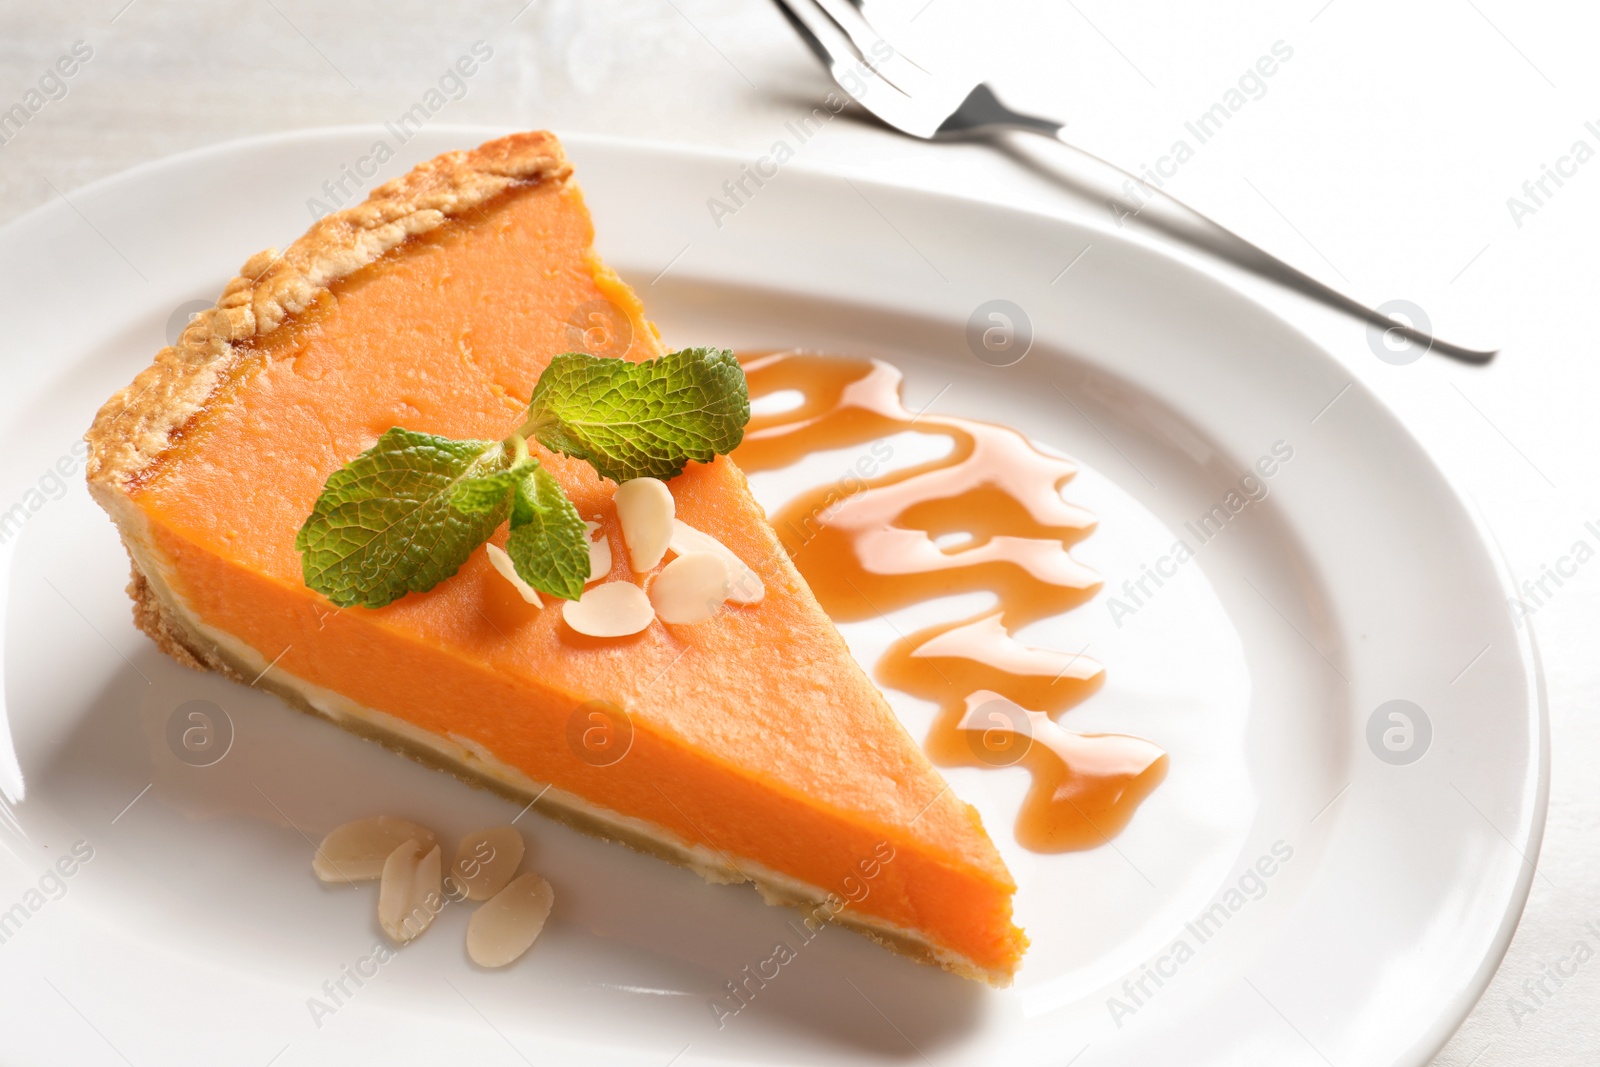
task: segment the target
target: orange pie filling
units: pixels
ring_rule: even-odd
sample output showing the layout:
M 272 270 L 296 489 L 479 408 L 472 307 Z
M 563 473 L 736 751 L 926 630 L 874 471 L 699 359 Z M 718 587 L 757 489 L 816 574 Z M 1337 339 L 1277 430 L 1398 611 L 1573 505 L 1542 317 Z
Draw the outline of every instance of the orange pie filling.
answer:
M 827 912 L 904 952 L 995 983 L 1008 982 L 1027 940 L 1011 921 L 1013 882 L 973 809 L 954 796 L 861 670 L 793 567 L 734 463 L 693 464 L 670 484 L 679 518 L 719 539 L 766 581 L 767 597 L 692 625 L 652 625 L 630 638 L 587 639 L 563 623 L 558 601 L 528 605 L 478 549 L 455 577 L 380 609 L 337 608 L 305 586 L 294 538 L 329 475 L 395 425 L 456 438 L 500 439 L 517 426 L 540 370 L 555 353 L 585 348 L 638 361 L 666 352 L 634 294 L 592 254 L 592 224 L 575 183 L 550 179 L 521 184 L 400 244 L 342 279 L 283 325 L 233 346 L 236 356 L 213 391 L 150 462 L 118 485 L 112 509 L 146 586 L 140 624 L 201 660 L 278 691 L 298 703 L 518 796 L 553 788 L 540 806 L 587 828 L 690 864 L 716 880 L 754 880 L 772 900 L 831 904 Z M 644 582 L 629 570 L 608 483 L 588 466 L 534 447 L 585 518 L 598 521 L 617 561 L 604 581 Z

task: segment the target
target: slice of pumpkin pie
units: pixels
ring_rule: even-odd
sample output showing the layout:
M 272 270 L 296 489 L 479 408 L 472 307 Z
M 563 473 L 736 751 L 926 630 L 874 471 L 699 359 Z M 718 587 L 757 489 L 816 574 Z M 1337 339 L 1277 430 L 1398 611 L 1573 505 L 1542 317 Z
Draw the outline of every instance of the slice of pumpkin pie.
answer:
M 633 292 L 594 255 L 590 217 L 556 137 L 527 132 L 441 156 L 374 190 L 366 202 L 323 218 L 286 249 L 253 256 L 215 304 L 101 409 L 90 431 L 89 487 L 116 524 L 131 558 L 135 622 L 175 660 L 270 688 L 296 707 L 525 802 L 580 829 L 691 867 L 712 881 L 753 881 L 770 901 L 799 904 L 913 957 L 995 984 L 1008 984 L 1027 941 L 1011 920 L 1014 884 L 973 808 L 957 799 L 892 714 L 786 556 L 725 447 L 692 447 L 655 483 L 619 495 L 616 479 L 649 468 L 581 410 L 561 407 L 559 391 L 591 388 L 596 376 L 680 364 L 742 395 L 743 379 L 727 354 L 669 355 Z M 431 512 L 391 481 L 435 462 Z M 733 578 L 710 612 L 688 602 L 723 564 Z M 584 574 L 570 566 L 573 536 L 585 538 Z M 474 502 L 454 490 L 465 480 L 483 490 Z

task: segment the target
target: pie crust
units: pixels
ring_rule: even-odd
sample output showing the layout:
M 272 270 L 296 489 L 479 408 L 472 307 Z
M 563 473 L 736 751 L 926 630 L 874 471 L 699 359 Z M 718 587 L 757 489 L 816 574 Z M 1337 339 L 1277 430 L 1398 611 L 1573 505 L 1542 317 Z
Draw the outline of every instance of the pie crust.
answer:
M 1010 973 L 988 969 L 908 929 L 844 909 L 834 895 L 758 864 L 680 840 L 658 826 L 596 806 L 573 794 L 538 783 L 462 738 L 435 734 L 380 711 L 364 707 L 266 663 L 255 650 L 203 623 L 168 583 L 144 515 L 128 494 L 228 378 L 241 357 L 240 343 L 260 340 L 318 301 L 333 283 L 372 263 L 408 239 L 436 229 L 450 218 L 465 215 L 516 185 L 570 181 L 572 170 L 555 136 L 544 131 L 510 135 L 470 151 L 449 152 L 374 190 L 367 201 L 324 217 L 281 253 L 271 248 L 249 258 L 212 308 L 195 316 L 174 345 L 161 349 L 152 364 L 102 406 L 85 438 L 91 448 L 86 468 L 91 494 L 114 519 L 132 561 L 129 587 L 136 625 L 174 660 L 274 692 L 292 705 L 461 779 L 523 803 L 536 800 L 540 811 L 592 836 L 621 843 L 692 869 L 713 883 L 753 882 L 768 903 L 804 907 L 808 924 L 827 920 L 850 927 L 900 954 L 998 987 L 1011 984 Z

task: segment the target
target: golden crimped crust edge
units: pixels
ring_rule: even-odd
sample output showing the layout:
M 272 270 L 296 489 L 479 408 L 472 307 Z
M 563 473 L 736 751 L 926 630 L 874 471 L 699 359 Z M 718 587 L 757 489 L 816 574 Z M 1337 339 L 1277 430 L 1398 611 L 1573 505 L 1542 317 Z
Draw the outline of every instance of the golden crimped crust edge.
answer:
M 735 857 L 683 841 L 652 824 L 589 803 L 574 794 L 530 779 L 466 738 L 437 735 L 269 666 L 260 654 L 189 617 L 176 596 L 159 576 L 152 580 L 135 561 L 128 591 L 135 603 L 135 622 L 166 654 L 193 668 L 212 671 L 276 694 L 288 704 L 474 786 L 537 808 L 542 814 L 590 836 L 617 843 L 690 869 L 716 885 L 750 881 L 769 905 L 800 907 L 805 916 L 846 927 L 902 956 L 997 988 L 1012 985 L 1012 974 L 985 967 L 906 928 L 865 915 L 825 907 L 829 893 L 743 857 Z
M 366 266 L 411 237 L 433 231 L 450 218 L 470 212 L 515 185 L 569 179 L 572 170 L 556 137 L 547 131 L 516 133 L 469 150 L 445 153 L 374 189 L 365 202 L 323 217 L 281 253 L 272 248 L 251 257 L 224 289 L 214 307 L 195 316 L 173 346 L 162 348 L 151 365 L 102 406 L 85 438 L 90 447 L 87 478 L 103 504 L 107 489 L 121 489 L 169 448 L 174 434 L 201 410 L 235 365 L 241 344 L 265 337 L 326 293 L 330 285 Z

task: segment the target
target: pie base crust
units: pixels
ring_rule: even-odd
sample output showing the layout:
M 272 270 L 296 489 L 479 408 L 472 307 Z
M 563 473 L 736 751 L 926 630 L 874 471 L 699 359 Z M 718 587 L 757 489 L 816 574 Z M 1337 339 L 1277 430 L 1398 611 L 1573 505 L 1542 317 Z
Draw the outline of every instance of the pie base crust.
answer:
M 799 906 L 811 915 L 849 927 L 899 954 L 999 987 L 1011 984 L 1011 974 L 984 968 L 906 928 L 824 905 L 832 894 L 755 863 L 678 840 L 654 825 L 593 805 L 570 793 L 536 782 L 463 739 L 440 736 L 273 668 L 256 651 L 199 621 L 167 583 L 144 516 L 129 492 L 207 404 L 238 363 L 242 345 L 264 337 L 319 300 L 332 284 L 375 261 L 400 244 L 470 212 L 517 185 L 570 181 L 572 170 L 556 138 L 547 132 L 517 133 L 468 151 L 446 153 L 375 189 L 365 202 L 326 216 L 281 253 L 269 248 L 248 260 L 212 308 L 195 316 L 174 345 L 160 350 L 154 362 L 103 406 L 85 438 L 91 448 L 87 468 L 90 492 L 115 521 L 132 561 L 131 595 L 136 624 L 166 653 L 191 668 L 212 671 L 275 693 L 288 703 L 460 779 L 524 803 L 537 799 L 540 811 L 582 832 L 622 844 L 694 870 L 713 883 L 752 882 L 768 903 Z
M 189 616 L 169 587 L 162 590 L 135 563 L 128 591 L 134 602 L 135 623 L 168 655 L 193 668 L 212 671 L 276 695 L 300 711 L 315 715 L 427 766 L 535 809 L 582 833 L 623 845 L 690 869 L 715 885 L 751 882 L 768 904 L 799 907 L 811 922 L 828 921 L 852 929 L 896 953 L 922 963 L 936 965 L 961 976 L 1001 987 L 1011 984 L 1011 975 L 981 968 L 972 961 L 924 939 L 916 932 L 867 916 L 827 907 L 828 891 L 776 872 L 757 862 L 682 841 L 651 824 L 586 802 L 573 794 L 533 780 L 464 738 L 440 736 L 375 709 L 368 708 L 270 665 L 258 652 Z

